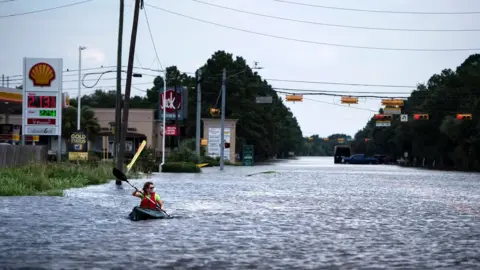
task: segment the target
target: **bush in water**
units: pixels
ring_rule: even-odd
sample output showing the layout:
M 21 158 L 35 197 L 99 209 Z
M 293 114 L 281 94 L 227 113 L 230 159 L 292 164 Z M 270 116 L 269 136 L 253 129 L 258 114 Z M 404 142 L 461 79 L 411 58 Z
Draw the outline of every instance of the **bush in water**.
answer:
M 0 196 L 30 196 L 35 195 L 62 196 L 64 189 L 84 187 L 88 185 L 94 185 L 106 183 L 114 178 L 112 174 L 112 164 L 89 162 L 77 163 L 65 162 L 63 163 L 31 164 L 24 166 L 12 168 L 2 169 L 0 173 Z
M 162 165 L 162 172 L 184 173 L 197 173 L 201 172 L 201 168 L 197 167 L 195 163 L 189 162 L 168 162 Z

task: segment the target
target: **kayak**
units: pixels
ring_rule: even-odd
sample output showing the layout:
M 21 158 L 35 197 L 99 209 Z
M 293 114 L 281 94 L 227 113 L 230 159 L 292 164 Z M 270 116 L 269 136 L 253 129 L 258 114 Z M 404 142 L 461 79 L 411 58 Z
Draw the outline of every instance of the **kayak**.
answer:
M 135 221 L 153 219 L 162 219 L 167 218 L 167 216 L 164 212 L 152 209 L 145 208 L 141 208 L 137 206 L 135 207 L 134 207 L 129 215 L 130 220 Z

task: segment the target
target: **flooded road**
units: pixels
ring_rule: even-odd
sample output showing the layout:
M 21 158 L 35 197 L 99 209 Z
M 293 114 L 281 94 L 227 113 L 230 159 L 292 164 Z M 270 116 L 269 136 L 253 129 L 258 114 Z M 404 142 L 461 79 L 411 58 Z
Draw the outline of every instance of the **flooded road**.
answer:
M 158 174 L 151 178 L 165 203 L 167 212 L 176 218 L 171 219 L 133 222 L 127 219 L 128 212 L 140 201 L 131 195 L 133 189 L 126 185 L 120 190 L 113 183 L 68 191 L 66 197 L 0 197 L 0 269 L 14 269 L 24 267 L 31 269 L 383 269 L 480 269 L 480 174 L 430 171 L 379 165 L 333 165 L 333 158 L 302 158 L 266 166 L 242 167 L 226 167 L 223 173 L 217 168 L 204 168 L 202 174 Z M 262 171 L 277 171 L 277 174 L 246 175 Z M 130 181 L 140 189 L 146 179 Z

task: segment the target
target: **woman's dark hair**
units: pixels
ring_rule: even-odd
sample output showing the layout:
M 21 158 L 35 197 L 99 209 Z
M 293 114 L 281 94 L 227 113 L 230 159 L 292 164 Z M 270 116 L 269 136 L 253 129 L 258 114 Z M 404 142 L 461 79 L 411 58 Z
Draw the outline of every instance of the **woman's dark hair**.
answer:
M 143 191 L 145 195 L 146 194 L 149 192 L 147 191 L 149 186 L 154 184 L 151 182 L 146 182 L 143 187 Z

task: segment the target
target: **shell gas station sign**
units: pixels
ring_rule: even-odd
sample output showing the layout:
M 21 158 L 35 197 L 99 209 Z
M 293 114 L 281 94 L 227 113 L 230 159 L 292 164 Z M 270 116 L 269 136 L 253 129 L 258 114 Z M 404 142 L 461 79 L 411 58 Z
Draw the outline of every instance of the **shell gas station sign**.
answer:
M 62 71 L 63 59 L 28 58 L 24 58 L 24 75 L 22 104 L 23 110 L 22 130 L 24 135 L 36 135 L 61 136 L 63 99 L 62 90 Z

